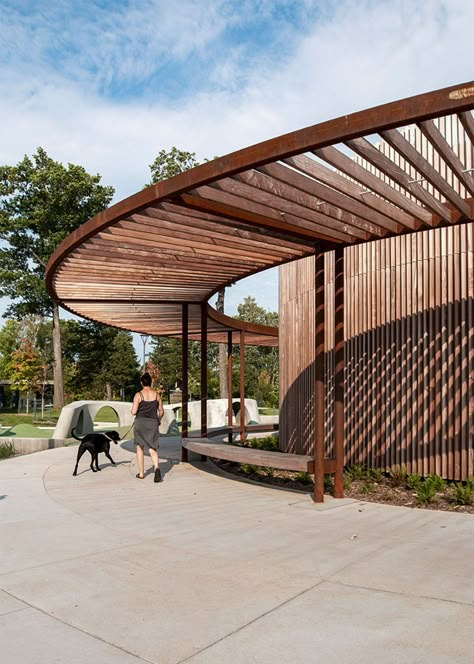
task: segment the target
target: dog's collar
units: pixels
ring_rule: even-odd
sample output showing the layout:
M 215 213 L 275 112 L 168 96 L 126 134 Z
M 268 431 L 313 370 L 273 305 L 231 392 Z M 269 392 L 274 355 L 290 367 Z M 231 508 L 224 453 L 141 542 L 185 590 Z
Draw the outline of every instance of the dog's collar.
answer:
M 113 439 L 114 438 L 109 437 L 106 433 L 102 434 L 108 439 L 113 442 L 118 442 Z

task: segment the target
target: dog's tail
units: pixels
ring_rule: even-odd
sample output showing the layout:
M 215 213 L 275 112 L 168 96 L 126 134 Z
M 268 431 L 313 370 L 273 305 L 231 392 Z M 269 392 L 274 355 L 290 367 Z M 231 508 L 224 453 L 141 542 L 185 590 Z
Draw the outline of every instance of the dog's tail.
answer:
M 74 427 L 71 432 L 72 437 L 79 441 L 82 441 L 82 438 L 81 438 L 75 434 L 75 430 L 76 428 Z

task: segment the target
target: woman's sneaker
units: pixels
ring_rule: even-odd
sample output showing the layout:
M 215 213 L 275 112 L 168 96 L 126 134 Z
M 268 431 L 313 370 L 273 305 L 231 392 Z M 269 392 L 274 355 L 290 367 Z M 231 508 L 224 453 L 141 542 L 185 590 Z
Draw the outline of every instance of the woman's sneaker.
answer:
M 157 483 L 162 481 L 161 472 L 159 468 L 158 467 L 155 471 L 154 478 L 154 482 Z

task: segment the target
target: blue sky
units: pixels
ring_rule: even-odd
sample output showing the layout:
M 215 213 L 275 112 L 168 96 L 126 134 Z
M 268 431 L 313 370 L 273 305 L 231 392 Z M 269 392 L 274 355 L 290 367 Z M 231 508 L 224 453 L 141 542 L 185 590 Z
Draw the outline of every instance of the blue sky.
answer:
M 116 187 L 116 201 L 135 192 L 149 180 L 149 165 L 160 150 L 174 146 L 196 152 L 198 159 L 221 155 L 279 134 L 388 101 L 472 79 L 472 27 L 474 23 L 473 0 L 118 0 L 35 0 L 0 0 L 0 124 L 0 164 L 13 164 L 42 145 L 53 159 L 81 164 L 91 173 L 101 173 L 104 183 Z M 246 294 L 253 295 L 265 309 L 277 309 L 277 276 L 274 270 L 233 287 L 227 294 L 226 311 L 231 314 Z

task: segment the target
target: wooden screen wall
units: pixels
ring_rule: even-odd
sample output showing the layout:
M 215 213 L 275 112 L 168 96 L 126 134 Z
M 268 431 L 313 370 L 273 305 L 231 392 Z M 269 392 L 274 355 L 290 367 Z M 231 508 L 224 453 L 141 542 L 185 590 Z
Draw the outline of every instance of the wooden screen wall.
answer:
M 474 228 L 473 223 L 446 229 L 438 229 L 352 247 L 345 250 L 345 338 L 346 342 L 345 409 L 345 463 L 384 468 L 405 463 L 410 472 L 437 473 L 448 479 L 465 479 L 474 473 Z M 282 449 L 300 453 L 312 453 L 313 438 L 314 362 L 314 258 L 308 258 L 280 268 L 280 390 L 281 412 L 280 432 Z M 333 255 L 326 256 L 326 305 L 328 330 L 326 352 L 326 453 L 331 454 L 333 403 Z

